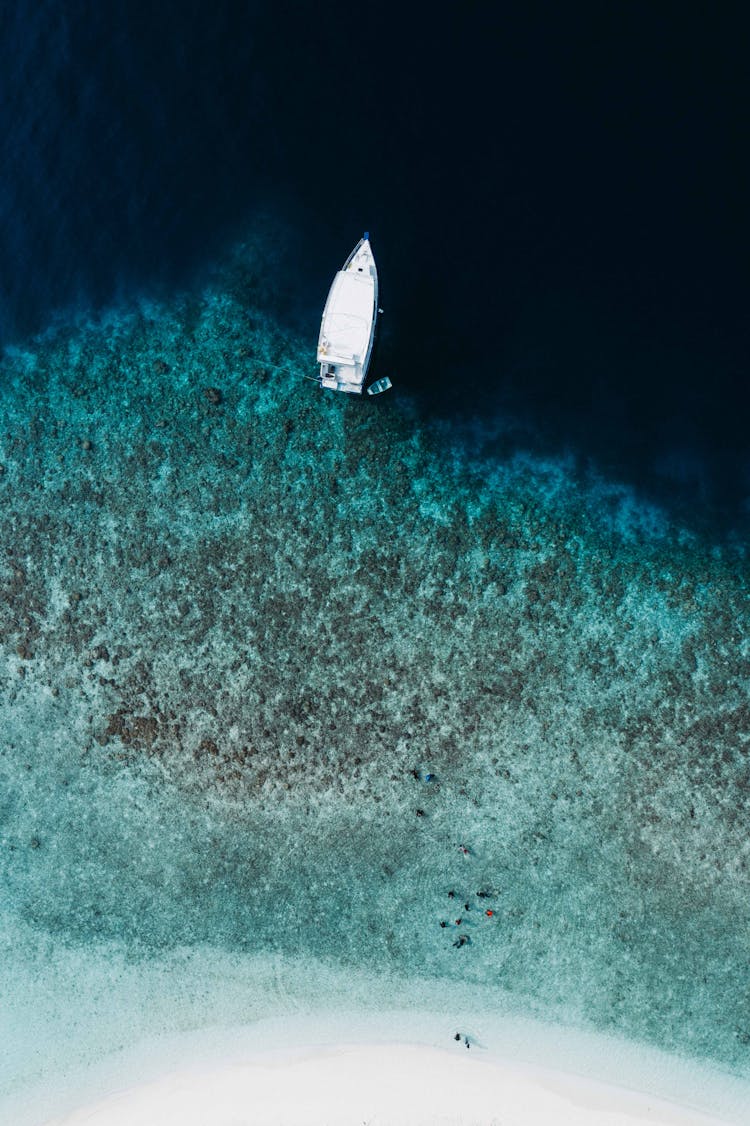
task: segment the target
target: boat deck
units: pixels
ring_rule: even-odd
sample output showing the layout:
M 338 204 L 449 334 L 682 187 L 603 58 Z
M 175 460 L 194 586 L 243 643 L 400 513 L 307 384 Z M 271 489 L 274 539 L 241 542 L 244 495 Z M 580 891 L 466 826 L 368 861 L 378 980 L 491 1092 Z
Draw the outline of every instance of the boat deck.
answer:
M 322 318 L 317 354 L 320 365 L 320 383 L 323 388 L 354 393 L 362 392 L 371 355 L 377 309 L 377 272 L 369 241 L 363 238 L 349 257 L 342 270 L 338 271 L 331 286 Z

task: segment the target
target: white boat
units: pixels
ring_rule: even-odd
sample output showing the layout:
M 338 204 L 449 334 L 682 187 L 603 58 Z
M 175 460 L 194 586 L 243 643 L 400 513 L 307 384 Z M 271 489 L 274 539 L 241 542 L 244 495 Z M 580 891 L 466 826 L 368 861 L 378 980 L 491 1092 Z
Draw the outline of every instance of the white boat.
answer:
M 356 394 L 364 392 L 373 358 L 379 317 L 382 311 L 378 306 L 378 274 L 367 231 L 333 279 L 322 317 L 317 353 L 320 373 L 317 379 L 321 387 Z M 376 394 L 389 388 L 392 382 L 385 376 L 367 387 L 368 394 Z

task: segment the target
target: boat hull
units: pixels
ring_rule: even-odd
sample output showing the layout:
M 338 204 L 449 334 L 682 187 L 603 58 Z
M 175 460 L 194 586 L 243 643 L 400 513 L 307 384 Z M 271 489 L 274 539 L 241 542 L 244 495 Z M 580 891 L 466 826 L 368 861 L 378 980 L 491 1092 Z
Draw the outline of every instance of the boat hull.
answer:
M 366 234 L 358 243 L 334 278 L 322 316 L 317 355 L 320 366 L 319 382 L 322 388 L 361 395 L 364 391 L 374 354 L 378 321 L 378 275 L 369 240 Z

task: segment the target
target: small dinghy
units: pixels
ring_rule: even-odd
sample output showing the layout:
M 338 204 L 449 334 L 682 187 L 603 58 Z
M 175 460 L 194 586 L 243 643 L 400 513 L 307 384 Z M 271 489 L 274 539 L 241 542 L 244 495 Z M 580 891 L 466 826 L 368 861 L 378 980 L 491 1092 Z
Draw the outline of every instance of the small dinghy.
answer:
M 366 231 L 364 235 L 334 278 L 323 313 L 317 352 L 320 374 L 317 379 L 321 387 L 356 394 L 377 394 L 391 387 L 390 379 L 383 377 L 366 387 L 368 374 L 373 359 L 379 316 L 382 312 L 378 305 L 378 274 L 368 235 Z

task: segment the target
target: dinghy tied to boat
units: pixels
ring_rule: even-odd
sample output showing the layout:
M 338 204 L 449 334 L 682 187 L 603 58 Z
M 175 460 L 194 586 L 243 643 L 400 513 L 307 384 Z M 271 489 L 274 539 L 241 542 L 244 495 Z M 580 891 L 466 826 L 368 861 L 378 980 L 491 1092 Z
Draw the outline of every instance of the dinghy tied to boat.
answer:
M 378 305 L 378 274 L 367 231 L 333 279 L 322 317 L 317 352 L 320 374 L 314 377 L 321 387 L 361 395 L 366 390 L 369 395 L 379 394 L 391 387 L 391 380 L 386 376 L 367 386 L 368 373 L 372 365 L 377 335 L 378 319 L 382 312 Z

